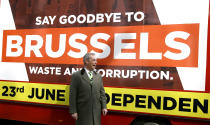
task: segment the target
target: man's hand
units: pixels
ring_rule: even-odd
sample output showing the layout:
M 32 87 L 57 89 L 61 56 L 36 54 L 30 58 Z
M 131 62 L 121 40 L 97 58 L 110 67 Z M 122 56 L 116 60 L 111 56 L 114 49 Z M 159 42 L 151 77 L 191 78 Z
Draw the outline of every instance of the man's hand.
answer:
M 102 109 L 103 116 L 106 116 L 108 112 L 108 110 L 106 109 Z
M 78 114 L 77 113 L 73 113 L 72 115 L 73 119 L 77 120 L 78 118 Z

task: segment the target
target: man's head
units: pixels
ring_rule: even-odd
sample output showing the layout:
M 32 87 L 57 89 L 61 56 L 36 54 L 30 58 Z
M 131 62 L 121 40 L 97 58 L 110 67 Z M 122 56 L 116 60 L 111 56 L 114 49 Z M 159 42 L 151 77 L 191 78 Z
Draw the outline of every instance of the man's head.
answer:
M 87 69 L 91 71 L 95 69 L 97 63 L 97 59 L 96 58 L 95 53 L 89 53 L 85 54 L 85 56 L 83 57 L 83 61 L 84 65 Z

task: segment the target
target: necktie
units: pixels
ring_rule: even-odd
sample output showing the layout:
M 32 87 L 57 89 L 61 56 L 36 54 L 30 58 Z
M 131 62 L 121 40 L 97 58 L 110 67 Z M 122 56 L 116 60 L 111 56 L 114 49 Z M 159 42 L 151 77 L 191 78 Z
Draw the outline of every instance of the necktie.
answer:
M 89 72 L 89 76 L 91 84 L 93 83 L 93 76 L 92 72 Z

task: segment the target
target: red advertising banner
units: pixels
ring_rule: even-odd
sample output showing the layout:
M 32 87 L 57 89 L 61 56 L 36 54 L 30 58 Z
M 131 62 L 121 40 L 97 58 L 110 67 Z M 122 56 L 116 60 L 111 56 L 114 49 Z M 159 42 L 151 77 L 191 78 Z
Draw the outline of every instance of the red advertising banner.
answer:
M 176 67 L 197 67 L 198 63 L 198 48 L 199 28 L 199 24 L 177 24 L 175 25 L 161 25 L 139 26 L 102 27 L 64 28 L 33 29 L 15 30 L 8 30 L 4 31 L 3 42 L 3 54 L 2 58 L 3 62 L 13 62 L 36 63 L 70 64 L 82 64 L 82 57 L 88 52 L 95 52 L 98 56 L 98 65 L 109 65 L 132 66 L 153 66 Z

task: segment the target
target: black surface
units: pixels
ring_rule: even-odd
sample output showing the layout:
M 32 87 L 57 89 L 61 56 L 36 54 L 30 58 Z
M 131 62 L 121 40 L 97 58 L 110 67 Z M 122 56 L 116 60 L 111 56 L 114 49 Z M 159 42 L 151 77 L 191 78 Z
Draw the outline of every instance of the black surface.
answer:
M 20 121 L 10 120 L 4 119 L 0 119 L 0 124 L 3 125 L 43 125 L 45 124 L 33 123 Z

